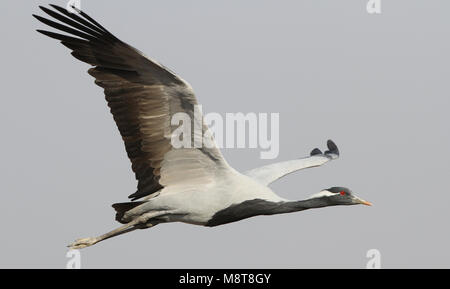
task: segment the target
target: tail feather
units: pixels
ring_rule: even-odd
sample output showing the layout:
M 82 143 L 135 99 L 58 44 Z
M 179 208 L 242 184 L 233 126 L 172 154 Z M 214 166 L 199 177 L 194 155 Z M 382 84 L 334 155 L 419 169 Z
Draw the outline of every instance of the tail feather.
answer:
M 123 224 L 125 224 L 128 222 L 123 221 L 124 214 L 128 211 L 144 203 L 145 203 L 145 201 L 142 201 L 138 202 L 134 202 L 116 203 L 111 206 L 115 209 L 116 213 L 115 220 Z

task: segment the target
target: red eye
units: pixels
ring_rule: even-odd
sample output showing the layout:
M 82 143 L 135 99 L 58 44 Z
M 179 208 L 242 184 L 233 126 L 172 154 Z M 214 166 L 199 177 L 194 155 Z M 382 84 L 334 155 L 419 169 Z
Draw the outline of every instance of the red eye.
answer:
M 342 196 L 344 196 L 346 193 L 343 191 L 341 191 L 340 194 Z

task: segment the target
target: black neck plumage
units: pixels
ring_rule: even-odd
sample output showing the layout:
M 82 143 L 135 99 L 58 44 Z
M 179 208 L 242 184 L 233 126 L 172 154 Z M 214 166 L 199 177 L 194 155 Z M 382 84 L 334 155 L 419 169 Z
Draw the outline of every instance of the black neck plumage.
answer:
M 329 206 L 331 205 L 327 198 L 321 197 L 323 198 L 314 198 L 305 200 L 284 202 L 275 202 L 259 199 L 247 200 L 242 203 L 233 205 L 229 207 L 219 211 L 207 222 L 206 226 L 216 226 L 241 220 L 247 218 L 259 215 L 269 215 L 289 213 L 315 208 L 319 208 Z

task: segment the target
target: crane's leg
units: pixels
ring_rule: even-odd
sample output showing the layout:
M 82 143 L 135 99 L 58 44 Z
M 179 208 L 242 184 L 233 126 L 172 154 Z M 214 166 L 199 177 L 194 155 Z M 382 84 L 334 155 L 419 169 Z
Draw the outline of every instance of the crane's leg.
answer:
M 149 222 L 150 219 L 164 215 L 168 213 L 167 211 L 155 211 L 153 212 L 146 213 L 138 217 L 132 221 L 118 228 L 100 236 L 92 238 L 84 238 L 76 240 L 77 241 L 67 246 L 71 249 L 80 249 L 91 246 L 99 242 L 115 236 L 116 236 L 133 231 L 137 229 L 149 228 L 157 224 L 159 222 Z

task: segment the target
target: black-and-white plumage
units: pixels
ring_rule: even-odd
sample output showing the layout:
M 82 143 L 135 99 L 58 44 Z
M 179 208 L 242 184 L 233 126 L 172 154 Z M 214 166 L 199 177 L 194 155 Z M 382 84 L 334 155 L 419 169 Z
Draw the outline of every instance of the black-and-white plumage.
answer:
M 247 176 L 251 177 L 259 182 L 264 185 L 267 185 L 288 174 L 302 169 L 316 167 L 320 166 L 326 163 L 331 160 L 337 159 L 339 156 L 339 151 L 337 147 L 332 140 L 327 141 L 328 150 L 324 153 L 316 147 L 310 154 L 310 157 L 282 162 L 268 165 L 251 170 L 245 173 Z
M 328 151 L 323 153 L 318 149 L 314 149 L 309 157 L 270 165 L 255 169 L 242 174 L 230 167 L 216 146 L 198 147 L 194 144 L 192 148 L 174 148 L 171 144 L 171 137 L 176 127 L 171 124 L 171 117 L 178 112 L 183 112 L 190 116 L 193 121 L 199 121 L 194 116 L 194 107 L 197 103 L 193 90 L 188 83 L 164 67 L 114 36 L 102 26 L 82 11 L 77 14 L 72 14 L 65 9 L 51 4 L 55 10 L 39 7 L 58 22 L 34 15 L 38 20 L 66 34 L 41 30 L 37 32 L 58 40 L 71 50 L 74 57 L 93 66 L 88 72 L 95 78 L 95 83 L 104 89 L 107 102 L 125 144 L 125 148 L 138 182 L 137 191 L 129 196 L 133 201 L 112 205 L 116 211 L 116 220 L 125 225 L 99 237 L 80 239 L 69 246 L 73 248 L 83 248 L 108 238 L 137 229 L 147 228 L 163 222 L 180 222 L 208 226 L 215 226 L 258 215 L 267 215 L 291 212 L 334 205 L 370 204 L 353 195 L 348 188 L 332 188 L 322 191 L 303 201 L 289 201 L 275 194 L 267 185 L 285 175 L 301 169 L 319 166 L 339 156 L 338 148 L 332 141 L 328 141 Z M 199 139 L 194 135 L 196 131 L 192 130 L 191 140 Z M 204 131 L 208 129 L 204 123 L 199 123 Z

